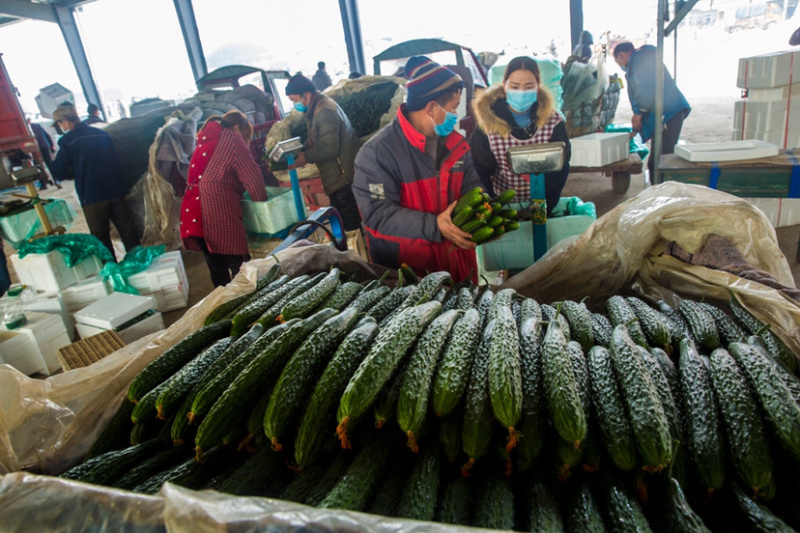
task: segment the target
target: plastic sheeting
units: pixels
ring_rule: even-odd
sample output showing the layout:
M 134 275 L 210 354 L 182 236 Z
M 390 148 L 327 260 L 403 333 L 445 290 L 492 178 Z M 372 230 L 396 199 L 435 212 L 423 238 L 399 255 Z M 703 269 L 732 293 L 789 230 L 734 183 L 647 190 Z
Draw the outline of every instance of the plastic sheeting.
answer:
M 110 252 L 97 237 L 89 234 L 63 234 L 47 236 L 21 244 L 18 250 L 19 257 L 23 258 L 30 253 L 38 253 L 42 254 L 57 250 L 64 255 L 66 266 L 71 267 L 92 255 L 96 256 L 104 263 L 115 260 Z
M 98 274 L 105 279 L 110 280 L 114 291 L 137 295 L 139 294 L 138 290 L 127 282 L 129 277 L 147 269 L 155 258 L 165 253 L 165 245 L 161 245 L 148 247 L 142 246 L 138 246 L 127 252 L 122 261 L 118 263 L 112 262 L 107 262 Z
M 800 353 L 800 306 L 780 291 L 723 271 L 685 263 L 664 253 L 667 242 L 673 241 L 690 253 L 698 252 L 710 233 L 729 238 L 750 264 L 771 274 L 779 284 L 789 287 L 795 286 L 790 267 L 779 247 L 774 229 L 763 213 L 743 199 L 705 187 L 672 182 L 667 182 L 648 189 L 602 216 L 577 239 L 556 245 L 539 261 L 501 285 L 546 303 L 567 299 L 579 301 L 586 296 L 591 296 L 589 304 L 600 310 L 607 298 L 631 288 L 651 301 L 662 299 L 675 305 L 681 298 L 703 299 L 726 308 L 731 290 L 750 312 L 764 322 L 771 324 L 774 332 L 796 353 Z

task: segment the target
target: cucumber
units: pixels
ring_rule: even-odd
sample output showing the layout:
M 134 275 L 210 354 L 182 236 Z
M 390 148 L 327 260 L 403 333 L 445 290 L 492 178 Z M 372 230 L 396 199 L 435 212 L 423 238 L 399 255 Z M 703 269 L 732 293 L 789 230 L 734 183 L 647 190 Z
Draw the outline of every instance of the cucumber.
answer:
M 459 475 L 455 475 L 450 477 L 446 484 L 442 497 L 440 505 L 436 515 L 436 521 L 444 523 L 465 526 L 469 525 L 471 521 L 470 512 L 470 485 L 467 479 Z
M 523 302 L 521 312 L 522 322 L 519 331 L 519 348 L 521 361 L 522 381 L 522 405 L 521 422 L 522 438 L 517 446 L 524 461 L 529 464 L 538 456 L 544 444 L 545 436 L 546 406 L 544 400 L 542 357 L 541 345 L 539 341 L 539 331 L 541 327 L 541 314 L 537 317 L 536 312 L 528 312 L 525 302 L 534 300 L 527 299 Z
M 594 345 L 594 339 L 591 314 L 587 308 L 583 304 L 569 300 L 562 302 L 562 309 L 565 317 L 569 323 L 572 338 L 580 344 L 584 352 L 588 352 Z
M 482 321 L 482 327 L 485 327 L 488 321 L 488 312 L 495 293 L 486 285 L 481 291 L 476 299 L 476 306 Z
M 509 479 L 492 470 L 481 483 L 474 505 L 472 525 L 476 527 L 505 530 L 510 530 L 514 528 L 514 518 L 515 514 L 513 493 Z
M 496 228 L 502 225 L 504 221 L 503 217 L 498 215 L 492 215 L 487 219 L 486 224 L 487 226 L 492 228 Z
M 297 297 L 309 291 L 319 283 L 327 275 L 323 272 L 321 272 L 305 280 L 300 284 L 296 286 L 276 302 L 258 317 L 257 323 L 264 325 L 266 329 L 270 328 L 280 321 L 281 314 L 284 307 L 291 302 Z M 231 333 L 235 333 L 234 329 Z
M 468 205 L 462 208 L 458 211 L 453 211 L 452 221 L 454 225 L 460 227 L 469 220 L 473 213 L 473 208 Z
M 604 533 L 606 529 L 603 522 L 603 518 L 597 501 L 587 481 L 583 479 L 573 484 L 570 488 L 566 504 L 564 507 L 564 522 L 567 530 L 574 533 Z
M 136 405 L 131 414 L 131 421 L 135 424 L 141 424 L 156 418 L 157 413 L 156 408 L 156 403 L 159 396 L 169 385 L 169 379 L 167 379 L 142 397 Z
M 485 225 L 472 232 L 471 231 L 471 235 L 470 241 L 474 242 L 479 244 L 487 240 L 492 237 L 495 232 L 495 228 Z
M 122 476 L 135 466 L 141 463 L 159 450 L 164 448 L 163 443 L 156 439 L 151 439 L 143 443 L 120 450 L 111 451 L 93 458 L 70 469 L 58 476 L 59 478 L 101 485 L 105 485 Z
M 647 368 L 652 381 L 659 395 L 668 422 L 670 434 L 673 441 L 684 441 L 683 433 L 682 414 L 677 400 L 672 393 L 672 390 L 668 381 L 655 357 L 648 350 L 638 346 L 640 355 Z
M 725 482 L 724 449 L 718 411 L 707 370 L 691 340 L 685 339 L 680 343 L 679 372 L 684 417 L 687 423 L 687 436 L 688 452 L 698 478 L 708 492 L 720 489 Z
M 475 188 L 463 194 L 459 199 L 453 211 L 454 212 L 458 212 L 467 206 L 472 207 L 482 202 L 483 196 L 483 189 L 480 187 L 475 187 Z
M 192 458 L 191 450 L 184 448 L 169 448 L 158 453 L 132 468 L 121 477 L 108 485 L 120 489 L 130 490 L 162 471 L 174 468 L 177 464 L 182 463 Z
M 516 196 L 516 191 L 513 189 L 509 189 L 504 191 L 495 197 L 494 201 L 503 205 L 507 204 L 513 201 Z
M 597 313 L 592 313 L 592 326 L 593 338 L 595 345 L 601 346 L 609 349 L 613 330 L 613 326 L 610 320 L 605 315 Z
M 649 346 L 644 332 L 634 311 L 624 297 L 617 295 L 613 295 L 606 302 L 605 307 L 612 324 L 615 326 L 623 325 L 627 327 L 629 335 L 635 344 L 648 348 Z
M 295 297 L 291 301 L 286 304 L 282 310 L 279 320 L 283 322 L 295 318 L 304 318 L 309 315 L 312 311 L 337 289 L 340 284 L 341 269 L 333 267 L 330 272 L 311 288 Z
M 379 323 L 393 312 L 415 288 L 415 285 L 406 285 L 406 286 L 396 288 L 390 291 L 386 297 L 371 308 L 367 314 L 375 319 Z
M 720 338 L 721 343 L 725 346 L 733 342 L 745 342 L 747 334 L 734 318 L 725 313 L 722 309 L 710 304 L 701 302 L 700 306 L 711 315 L 715 322 Z
M 457 292 L 456 296 L 456 300 L 454 308 L 460 310 L 467 311 L 475 307 L 472 292 L 468 287 L 461 287 Z
M 710 367 L 711 382 L 721 413 L 728 444 L 727 450 L 738 476 L 755 497 L 764 493 L 772 481 L 773 464 L 765 429 L 756 402 L 751 393 L 745 377 L 738 368 L 734 358 L 725 350 L 721 348 L 713 351 L 710 357 Z
M 794 533 L 794 530 L 766 507 L 752 500 L 738 484 L 734 483 L 732 485 L 733 498 L 742 516 L 746 522 L 747 530 L 762 533 Z
M 373 491 L 380 481 L 394 449 L 391 445 L 391 440 L 387 432 L 382 432 L 376 437 L 368 441 L 363 449 L 359 452 L 342 477 L 320 503 L 318 507 L 324 509 L 336 509 L 356 511 L 364 510 Z
M 326 308 L 331 308 L 340 311 L 349 305 L 358 295 L 364 287 L 360 284 L 352 281 L 348 281 L 343 283 L 319 305 L 318 310 Z
M 750 334 L 761 336 L 767 346 L 770 355 L 780 361 L 789 372 L 793 374 L 797 371 L 797 358 L 787 346 L 770 330 L 764 328 L 765 324 L 759 320 L 746 309 L 732 293 L 730 301 L 730 305 L 734 315 Z
M 236 469 L 220 486 L 218 491 L 239 496 L 246 496 L 277 497 L 286 489 L 290 482 L 290 472 L 286 466 L 284 457 L 280 454 L 273 453 L 270 449 L 265 447 L 259 450 Z
M 129 437 L 132 427 L 131 418 L 131 414 L 135 406 L 127 398 L 123 398 L 117 410 L 110 420 L 108 424 L 94 443 L 85 457 L 83 462 L 111 451 L 123 449 L 129 445 Z
M 128 399 L 136 404 L 142 397 L 171 376 L 197 355 L 202 350 L 218 340 L 228 335 L 231 325 L 230 320 L 221 320 L 192 333 L 185 337 L 169 348 L 144 368 L 132 381 L 127 394 Z
M 463 413 L 461 409 L 457 409 L 439 420 L 439 438 L 441 447 L 445 456 L 450 463 L 454 463 L 458 457 L 461 450 L 461 444 L 462 440 L 461 431 L 461 425 L 463 421 Z
M 393 312 L 396 314 L 409 308 L 418 305 L 422 302 L 432 300 L 441 287 L 446 284 L 452 286 L 453 282 L 451 275 L 445 271 L 439 271 L 428 274 L 416 284 L 416 288 L 411 292 L 400 306 Z
M 319 485 L 329 466 L 328 462 L 318 462 L 313 465 L 300 471 L 289 483 L 278 498 L 281 500 L 294 502 L 302 504 L 315 489 L 315 487 Z
M 733 343 L 727 348 L 742 369 L 763 411 L 764 417 L 777 440 L 795 461 L 800 461 L 800 407 L 793 397 L 790 390 L 781 377 L 782 370 L 770 360 L 763 356 L 757 348 L 743 343 Z
M 352 307 L 361 313 L 366 313 L 388 296 L 391 291 L 390 287 L 380 286 L 374 289 L 370 290 L 363 289 L 358 295 L 347 307 L 348 308 Z
M 307 336 L 286 364 L 273 389 L 270 400 L 264 415 L 263 424 L 264 433 L 271 442 L 273 451 L 279 451 L 282 447 L 278 440 L 288 429 L 289 424 L 297 419 L 305 405 L 307 391 L 315 384 L 336 349 L 358 317 L 357 309 L 350 308 L 329 318 Z
M 366 511 L 372 514 L 388 517 L 398 515 L 395 511 L 401 498 L 406 490 L 406 483 L 412 467 L 412 459 L 411 454 L 404 453 L 399 457 L 395 458 L 385 475 L 383 479 L 376 488 L 374 496 L 368 506 Z
M 191 361 L 172 377 L 167 380 L 164 390 L 159 394 L 155 403 L 158 419 L 165 420 L 174 414 L 186 396 L 209 368 L 224 352 L 233 341 L 229 336 L 216 342 Z
M 611 531 L 623 533 L 651 533 L 652 530 L 640 505 L 627 489 L 616 479 L 609 475 L 605 475 L 602 486 L 604 498 L 606 517 Z
M 462 449 L 468 458 L 467 463 L 461 467 L 462 474 L 467 476 L 475 462 L 486 453 L 492 436 L 492 409 L 488 387 L 488 375 L 489 353 L 496 320 L 490 320 L 484 328 L 481 340 L 478 346 L 470 373 L 463 412 L 464 417 L 461 428 L 462 440 Z
M 651 511 L 650 515 L 652 528 L 658 533 L 671 533 L 681 531 L 703 533 L 710 533 L 710 529 L 705 525 L 702 519 L 692 508 L 687 501 L 682 489 L 677 480 L 673 478 L 655 478 L 649 484 L 649 493 L 647 505 L 647 510 Z
M 291 278 L 287 275 L 282 275 L 274 281 L 266 288 L 250 303 L 237 311 L 232 320 L 233 326 L 231 332 L 232 335 L 237 336 L 251 325 L 268 309 L 277 302 L 293 291 L 310 277 L 306 275 Z
M 612 363 L 618 380 L 638 449 L 644 461 L 643 470 L 650 472 L 658 472 L 669 465 L 672 457 L 672 445 L 668 421 L 659 395 L 636 346 L 630 336 L 628 328 L 623 325 L 617 325 L 614 329 L 610 351 Z
M 678 371 L 677 368 L 672 360 L 665 351 L 659 348 L 652 348 L 650 352 L 656 360 L 663 373 L 667 380 L 674 399 L 679 402 L 680 396 L 680 391 Z
M 395 515 L 402 518 L 427 521 L 434 520 L 440 476 L 440 452 L 438 447 L 432 446 L 427 448 L 416 457 L 395 511 Z
M 248 332 L 237 339 L 222 357 L 231 362 L 223 369 L 219 369 L 219 373 L 198 391 L 193 401 L 191 410 L 187 415 L 189 422 L 193 423 L 206 415 L 224 391 L 257 354 L 277 338 L 286 328 L 274 328 L 262 337 L 263 325 L 255 324 Z
M 751 335 L 746 338 L 746 343 L 755 348 L 766 358 L 775 362 L 779 368 L 779 373 L 784 383 L 790 391 L 791 395 L 800 406 L 800 380 L 794 375 L 787 372 L 785 366 L 782 365 L 770 355 L 767 347 L 762 338 L 757 335 Z
M 720 339 L 714 318 L 697 302 L 685 299 L 678 304 L 678 311 L 683 315 L 691 330 L 697 346 L 701 349 L 705 350 L 709 353 L 720 346 Z
M 489 347 L 488 374 L 489 394 L 493 412 L 495 417 L 508 432 L 507 452 L 516 447 L 519 436 L 519 424 L 522 412 L 522 380 L 518 333 L 517 326 L 510 308 L 505 306 L 497 309 L 497 316 L 491 343 Z M 495 298 L 495 302 L 500 301 L 499 294 Z
M 341 397 L 337 414 L 338 427 L 337 432 L 344 447 L 348 447 L 347 430 L 348 422 L 362 416 L 374 402 L 381 390 L 390 379 L 421 331 L 434 319 L 441 309 L 440 302 L 429 302 L 403 311 L 379 332 L 368 353 L 355 372 Z
M 546 304 L 541 304 L 541 308 L 544 320 L 548 321 L 556 320 L 560 323 L 562 331 L 566 341 L 572 340 L 571 330 L 569 322 L 563 314 L 557 311 L 556 307 Z M 546 334 L 546 329 L 542 329 L 542 335 Z
M 325 439 L 336 434 L 333 422 L 336 414 L 337 402 L 354 372 L 363 359 L 379 330 L 373 319 L 364 319 L 346 336 L 331 359 L 313 391 L 301 421 L 294 447 L 295 462 L 300 469 L 312 464 L 318 457 Z
M 414 452 L 418 452 L 417 438 L 427 415 L 431 386 L 440 356 L 452 329 L 460 314 L 457 310 L 447 311 L 435 318 L 420 335 L 409 357 L 407 366 L 403 374 L 403 378 L 397 401 L 397 420 L 401 430 L 407 435 L 409 448 Z
M 237 422 L 241 421 L 249 414 L 250 402 L 257 400 L 256 392 L 269 384 L 273 378 L 282 368 L 295 349 L 307 335 L 336 312 L 331 309 L 325 309 L 291 326 L 271 344 L 258 354 L 234 380 L 221 395 L 199 427 L 195 440 L 198 458 L 202 457 L 203 450 L 217 444 Z
M 636 445 L 635 438 L 609 352 L 605 347 L 595 346 L 589 351 L 587 359 L 591 396 L 594 409 L 605 447 L 614 464 L 623 471 L 633 470 L 636 465 Z
M 659 300 L 656 305 L 663 315 L 668 319 L 668 323 L 670 328 L 672 346 L 678 349 L 680 345 L 680 341 L 684 338 L 694 339 L 691 329 L 682 314 L 676 309 L 663 300 Z
M 485 220 L 477 218 L 472 220 L 471 220 L 464 224 L 461 228 L 464 232 L 471 234 L 475 234 L 473 233 L 486 225 Z
M 546 531 L 555 533 L 564 531 L 563 521 L 558 503 L 554 495 L 546 485 L 540 482 L 535 482 L 531 485 L 528 498 L 531 500 L 529 522 L 529 530 L 533 532 Z
M 575 378 L 566 339 L 560 320 L 555 319 L 549 321 L 542 346 L 543 360 L 544 391 L 549 411 L 555 430 L 562 439 L 571 444 L 577 450 L 587 434 L 587 422 Z
M 310 491 L 302 503 L 316 508 L 345 474 L 353 459 L 349 454 L 338 453 L 333 456 L 330 462 L 326 462 L 326 467 L 325 472 L 314 487 Z
M 273 389 L 271 389 L 262 395 L 256 403 L 248 416 L 246 424 L 246 435 L 236 448 L 240 451 L 247 449 L 248 451 L 257 450 L 265 446 L 266 439 L 263 430 L 263 425 L 264 415 Z
M 636 297 L 629 297 L 625 299 L 630 306 L 639 321 L 646 338 L 650 345 L 654 347 L 665 348 L 669 346 L 672 340 L 671 333 L 666 317 L 660 312 L 649 305 L 644 301 Z
M 159 491 L 163 484 L 168 482 L 191 489 L 198 489 L 215 476 L 230 467 L 237 459 L 235 454 L 231 454 L 228 450 L 222 447 L 218 447 L 207 451 L 205 462 L 198 462 L 191 458 L 174 468 L 158 474 L 150 478 L 132 489 L 135 493 L 152 495 Z

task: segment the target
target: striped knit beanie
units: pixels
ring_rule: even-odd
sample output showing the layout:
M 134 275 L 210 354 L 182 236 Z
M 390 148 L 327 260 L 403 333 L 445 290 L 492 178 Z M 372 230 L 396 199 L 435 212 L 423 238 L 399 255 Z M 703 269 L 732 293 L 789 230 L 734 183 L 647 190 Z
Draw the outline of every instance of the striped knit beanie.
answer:
M 464 82 L 459 75 L 424 56 L 414 56 L 407 61 L 404 71 L 407 82 L 406 86 L 407 92 L 406 106 L 409 111 L 416 111 L 424 108 L 427 103 L 434 100 L 444 93 L 455 88 L 464 88 Z

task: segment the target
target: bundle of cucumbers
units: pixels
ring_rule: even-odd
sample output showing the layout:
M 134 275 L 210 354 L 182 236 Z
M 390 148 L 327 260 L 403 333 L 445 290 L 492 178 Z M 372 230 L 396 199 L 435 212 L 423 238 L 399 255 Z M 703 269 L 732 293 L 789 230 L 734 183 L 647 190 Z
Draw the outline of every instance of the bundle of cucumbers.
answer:
M 513 189 L 506 190 L 493 199 L 480 187 L 476 187 L 462 196 L 458 201 L 452 213 L 452 219 L 454 224 L 466 232 L 472 234 L 471 241 L 478 243 L 485 243 L 499 238 L 505 233 L 519 229 L 518 214 L 516 209 L 511 208 L 508 204 L 514 199 L 516 194 Z
M 391 288 L 381 279 L 362 284 L 348 278 L 337 268 L 290 278 L 277 265 L 259 281 L 256 292 L 212 310 L 203 328 L 183 339 L 143 369 L 130 385 L 127 396 L 83 462 L 61 476 L 151 494 L 167 481 L 194 489 L 208 488 L 232 494 L 275 497 L 314 506 L 481 527 L 535 531 L 787 531 L 800 528 L 800 381 L 795 376 L 797 356 L 733 296 L 719 306 L 685 299 L 674 305 L 617 294 L 602 302 L 538 302 L 508 289 L 496 291 L 467 282 L 455 284 L 446 271 L 420 276 L 401 268 L 400 285 Z

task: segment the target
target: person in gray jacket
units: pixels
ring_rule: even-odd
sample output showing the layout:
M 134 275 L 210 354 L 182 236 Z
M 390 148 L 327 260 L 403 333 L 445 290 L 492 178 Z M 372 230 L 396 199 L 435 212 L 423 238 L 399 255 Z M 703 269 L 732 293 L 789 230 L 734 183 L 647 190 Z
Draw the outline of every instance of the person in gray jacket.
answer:
M 359 147 L 359 140 L 347 116 L 338 104 L 332 98 L 317 91 L 312 82 L 301 74 L 295 74 L 286 86 L 286 94 L 294 104 L 295 109 L 305 114 L 308 132 L 308 138 L 304 145 L 304 150 L 296 156 L 296 166 L 302 166 L 309 162 L 317 165 L 325 194 L 330 198 L 331 204 L 341 215 L 344 226 L 347 231 L 361 229 L 361 219 L 351 185 L 354 177 L 354 160 Z

